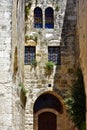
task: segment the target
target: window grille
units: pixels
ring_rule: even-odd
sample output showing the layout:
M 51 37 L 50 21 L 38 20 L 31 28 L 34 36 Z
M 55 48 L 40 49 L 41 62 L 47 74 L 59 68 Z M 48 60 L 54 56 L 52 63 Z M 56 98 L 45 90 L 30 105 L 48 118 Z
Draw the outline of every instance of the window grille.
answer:
M 58 65 L 62 64 L 61 63 L 60 54 L 60 47 L 48 47 L 48 61 L 51 61 Z
M 25 62 L 24 60 L 25 64 L 31 64 L 35 59 L 35 47 L 27 46 L 25 46 L 25 60 L 24 58 Z

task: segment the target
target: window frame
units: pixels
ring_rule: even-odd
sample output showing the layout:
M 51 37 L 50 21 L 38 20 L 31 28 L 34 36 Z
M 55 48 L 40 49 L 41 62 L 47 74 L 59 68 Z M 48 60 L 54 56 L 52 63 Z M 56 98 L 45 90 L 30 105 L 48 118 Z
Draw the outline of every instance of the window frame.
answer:
M 48 61 L 50 61 L 54 62 L 55 65 L 61 65 L 61 59 L 60 46 L 48 46 Z M 53 58 L 55 54 L 56 58 L 53 59 Z
M 35 61 L 36 57 L 36 46 L 25 46 L 24 55 L 24 64 L 27 65 L 31 65 L 32 62 Z M 31 50 L 32 49 L 34 50 Z
M 41 8 L 40 7 L 36 7 L 34 10 L 34 28 L 43 28 L 43 13 Z
M 54 28 L 54 11 L 52 7 L 47 7 L 45 10 L 45 28 L 52 29 Z

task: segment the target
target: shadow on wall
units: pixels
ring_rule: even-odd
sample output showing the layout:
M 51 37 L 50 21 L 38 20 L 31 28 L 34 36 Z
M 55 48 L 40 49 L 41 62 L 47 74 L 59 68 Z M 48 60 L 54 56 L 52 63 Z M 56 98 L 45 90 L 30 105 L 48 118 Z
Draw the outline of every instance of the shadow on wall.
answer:
M 61 38 L 60 50 L 61 54 L 60 53 L 61 59 L 61 65 L 57 66 L 56 68 L 54 80 L 54 88 L 53 86 L 54 91 L 55 91 L 64 98 L 65 96 L 66 91 L 67 89 L 70 85 L 71 80 L 73 80 L 72 77 L 74 71 L 75 63 L 75 39 L 76 23 L 76 16 L 75 12 L 76 2 L 75 0 L 67 0 L 66 8 L 65 13 L 62 29 Z

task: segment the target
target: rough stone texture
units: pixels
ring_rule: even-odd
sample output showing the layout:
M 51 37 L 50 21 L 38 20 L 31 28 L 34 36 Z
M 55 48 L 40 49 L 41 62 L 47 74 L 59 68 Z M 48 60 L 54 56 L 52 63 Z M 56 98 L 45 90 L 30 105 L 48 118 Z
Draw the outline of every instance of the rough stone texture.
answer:
M 50 1 L 44 0 L 40 0 L 36 1 L 32 0 L 30 2 L 32 3 L 31 6 L 29 13 L 28 19 L 25 23 L 25 27 L 26 25 L 27 27 L 26 35 L 31 36 L 37 36 L 37 41 L 36 45 L 33 41 L 33 45 L 31 42 L 25 43 L 25 45 L 27 44 L 29 45 L 36 46 L 36 53 L 37 67 L 35 68 L 33 68 L 29 65 L 25 65 L 24 68 L 24 83 L 26 87 L 27 90 L 29 91 L 27 95 L 27 101 L 25 113 L 25 130 L 31 129 L 32 130 L 33 130 L 33 108 L 35 101 L 39 95 L 40 96 L 43 93 L 50 90 L 51 91 L 55 91 L 56 93 L 64 98 L 66 91 L 70 89 L 69 88 L 72 83 L 75 64 L 76 59 L 75 58 L 75 37 L 76 17 L 76 4 L 74 0 L 64 0 L 54 1 L 48 0 Z M 43 13 L 43 17 L 44 19 L 45 15 L 44 12 L 47 7 L 52 7 L 54 11 L 54 29 L 45 29 L 44 25 L 43 28 L 44 29 L 35 29 L 34 26 L 34 20 L 33 16 L 34 8 L 36 7 L 38 6 L 42 9 Z M 45 73 L 45 64 L 48 60 L 48 46 L 60 46 L 61 48 L 61 65 L 57 66 L 55 64 L 53 72 L 50 76 L 46 76 Z M 59 7 L 59 11 L 56 11 L 56 6 L 58 5 Z M 30 1 L 26 1 L 26 5 L 28 5 L 28 2 Z M 43 26 L 45 23 L 45 21 L 43 19 Z M 47 87 L 49 86 L 50 83 L 51 85 L 51 87 Z M 72 128 L 67 128 L 70 129 Z
M 86 110 L 87 108 L 87 26 L 86 28 L 87 24 L 87 1 L 86 0 L 82 1 L 84 0 L 78 0 L 77 3 L 77 38 L 79 45 L 80 55 L 79 60 L 82 70 L 84 78 L 85 87 L 86 97 Z M 87 126 L 87 113 L 86 115 L 86 128 Z
M 23 130 L 23 114 L 22 114 L 24 110 L 22 104 L 22 102 L 20 98 L 20 91 L 18 96 L 17 92 L 18 86 L 18 85 L 23 79 L 23 59 L 21 56 L 21 51 L 23 56 L 23 42 L 22 42 L 24 37 L 23 34 L 21 36 L 22 31 L 24 31 L 22 27 L 23 27 L 24 23 L 18 24 L 21 23 L 16 20 L 18 20 L 23 22 L 24 17 L 24 13 L 23 11 L 24 5 L 23 1 L 21 1 L 19 0 L 17 7 L 17 1 L 9 0 L 1 0 L 0 3 L 0 130 Z M 18 71 L 14 74 L 15 69 L 14 68 L 14 57 L 17 57 L 13 55 L 16 54 L 15 47 L 18 46 L 18 54 L 17 54 L 19 58 L 18 59 Z M 20 49 L 19 47 L 19 42 L 21 45 Z M 19 39 L 16 38 L 17 34 Z M 19 17 L 21 14 L 21 18 Z M 20 37 L 18 36 L 21 35 Z M 21 62 L 19 62 L 20 61 L 21 59 Z M 16 18 L 17 15 L 17 19 Z M 17 31 L 19 30 L 19 32 Z M 16 14 L 17 13 L 19 14 Z M 18 35 L 17 33 L 18 32 Z
M 64 98 L 67 90 L 69 90 L 69 86 L 72 84 L 73 78 L 74 68 L 78 60 L 76 54 L 78 51 L 75 52 L 75 47 L 78 48 L 78 44 L 75 44 L 75 39 L 76 41 L 75 34 L 77 33 L 77 39 L 79 44 L 80 56 L 79 60 L 83 71 L 84 79 L 86 94 L 87 95 L 87 66 L 86 60 L 87 54 L 86 45 L 87 39 L 87 30 L 86 26 L 87 20 L 87 0 L 77 0 L 77 10 L 76 7 L 76 1 L 74 0 L 36 0 L 26 0 L 26 6 L 30 2 L 32 3 L 29 14 L 28 19 L 25 23 L 25 25 L 27 28 L 26 34 L 30 36 L 37 36 L 37 43 L 34 41 L 27 44 L 31 45 L 36 46 L 36 54 L 37 66 L 38 67 L 34 68 L 29 65 L 25 65 L 23 70 L 24 52 L 23 44 L 24 38 L 24 0 L 1 0 L 0 3 L 0 62 L 0 118 L 0 130 L 33 130 L 33 122 L 34 124 L 33 117 L 34 119 L 33 110 L 34 104 L 38 96 L 48 91 L 55 92 L 59 95 Z M 46 8 L 50 6 L 54 9 L 54 29 L 45 29 L 43 26 L 43 29 L 35 29 L 33 26 L 34 21 L 33 16 L 33 12 L 35 7 L 40 6 L 43 12 L 43 18 L 44 16 L 44 12 Z M 54 66 L 53 73 L 49 76 L 45 76 L 45 64 L 48 59 L 48 46 L 61 46 L 61 66 Z M 25 117 L 24 114 L 24 104 L 25 96 L 21 97 L 21 91 L 19 87 L 19 83 L 23 82 L 23 77 L 25 86 L 28 91 L 27 96 L 27 103 L 25 109 Z M 66 126 L 67 130 L 72 130 L 76 129 L 69 120 L 67 117 L 66 122 Z M 76 23 L 76 9 L 77 11 L 77 32 L 75 31 Z M 59 11 L 56 11 L 57 4 L 59 7 Z M 52 87 L 48 87 L 50 83 Z M 23 128 L 24 122 L 25 126 Z M 45 24 L 45 21 L 42 22 Z M 25 122 L 24 121 L 25 118 Z
M 12 55 L 11 59 L 12 57 L 11 62 L 12 60 L 11 69 L 12 75 L 13 87 L 12 96 L 13 94 L 12 101 L 13 99 L 12 110 L 12 114 L 13 118 L 12 123 L 13 123 L 12 125 L 12 129 L 15 130 L 24 130 L 23 126 L 24 108 L 23 102 L 21 96 L 21 91 L 19 87 L 19 84 L 23 82 L 23 64 L 24 60 L 23 56 L 24 50 L 23 43 L 24 45 L 24 1 L 22 0 L 18 0 L 20 1 L 15 0 L 14 2 L 13 0 L 13 4 L 12 19 L 12 48 L 11 48 L 12 50 L 11 57 Z
M 2 0 L 4 1 L 0 2 L 0 62 L 1 60 L 0 65 L 0 129 L 2 130 L 11 129 L 12 127 L 12 85 L 10 71 L 9 73 L 11 62 L 10 62 L 11 46 L 11 28 L 12 28 L 11 24 L 12 18 L 11 20 L 12 10 L 12 0 L 8 1 L 6 1 Z

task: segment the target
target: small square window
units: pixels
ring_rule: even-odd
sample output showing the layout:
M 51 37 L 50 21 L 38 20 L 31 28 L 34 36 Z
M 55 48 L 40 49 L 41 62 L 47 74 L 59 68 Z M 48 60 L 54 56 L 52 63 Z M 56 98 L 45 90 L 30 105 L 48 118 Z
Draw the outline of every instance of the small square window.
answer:
M 27 64 L 31 64 L 35 59 L 35 47 L 29 46 L 25 46 L 25 56 L 24 63 Z
M 56 47 L 48 47 L 48 61 L 51 61 L 58 65 L 62 64 L 61 63 L 60 54 L 60 47 L 54 46 Z

